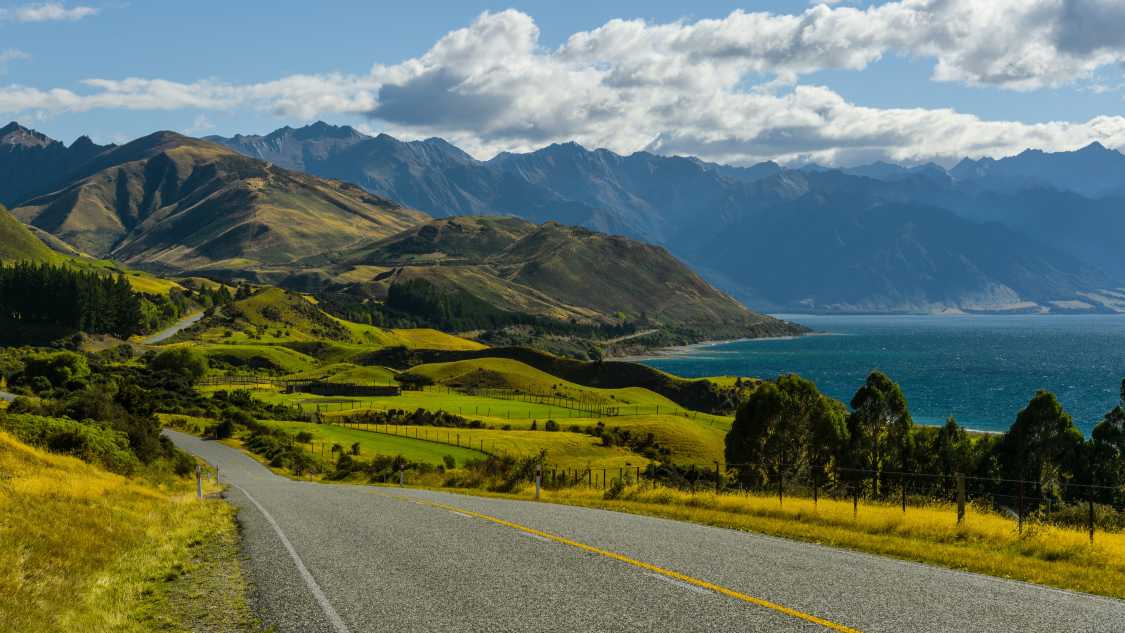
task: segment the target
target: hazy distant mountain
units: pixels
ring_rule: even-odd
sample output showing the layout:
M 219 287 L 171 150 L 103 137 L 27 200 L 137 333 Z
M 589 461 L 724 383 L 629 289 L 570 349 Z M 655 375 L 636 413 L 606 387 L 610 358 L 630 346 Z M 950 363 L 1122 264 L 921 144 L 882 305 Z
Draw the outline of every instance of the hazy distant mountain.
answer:
M 112 146 L 99 146 L 85 136 L 80 137 L 69 147 L 40 133 L 23 127 L 13 122 L 0 129 L 0 203 L 12 207 L 28 196 L 64 182 L 67 175 L 79 166 Z
M 1056 189 L 1094 197 L 1125 193 L 1125 155 L 1095 142 L 1077 151 L 1051 153 L 1030 149 L 1015 156 L 1000 159 L 984 158 L 977 160 L 964 159 L 948 172 L 960 183 L 983 190 L 1009 192 L 1032 188 Z

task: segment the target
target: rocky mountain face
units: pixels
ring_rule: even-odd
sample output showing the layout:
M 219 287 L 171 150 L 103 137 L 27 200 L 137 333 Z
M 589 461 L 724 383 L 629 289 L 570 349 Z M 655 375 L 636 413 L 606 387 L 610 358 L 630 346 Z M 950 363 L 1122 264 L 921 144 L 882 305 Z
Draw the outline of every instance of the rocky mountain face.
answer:
M 789 170 L 771 162 L 741 168 L 642 152 L 626 156 L 567 143 L 524 154 L 503 153 L 487 161 L 477 160 L 440 139 L 402 142 L 385 135 L 367 137 L 350 128 L 319 124 L 298 130 L 283 129 L 268 136 L 214 139 L 234 149 L 327 177 L 340 177 L 439 217 L 464 214 L 511 214 L 537 222 L 560 221 L 656 243 L 690 263 L 713 283 L 757 308 L 775 310 L 892 312 L 975 311 L 1125 311 L 1125 260 L 1118 236 L 1125 234 L 1125 156 L 1096 144 L 1074 152 L 1047 153 L 1030 150 L 1008 159 L 965 161 L 948 171 L 935 164 L 908 166 L 880 163 L 840 169 L 811 165 Z M 245 140 L 285 137 L 280 145 Z M 848 270 L 830 286 L 822 280 Z M 300 155 L 303 163 L 281 162 Z

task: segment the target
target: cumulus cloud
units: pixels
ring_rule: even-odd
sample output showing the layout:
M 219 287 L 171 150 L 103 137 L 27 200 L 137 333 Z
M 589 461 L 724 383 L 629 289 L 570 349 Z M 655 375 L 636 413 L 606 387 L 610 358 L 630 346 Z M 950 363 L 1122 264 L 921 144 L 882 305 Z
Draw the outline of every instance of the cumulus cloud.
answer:
M 20 22 L 75 21 L 98 13 L 98 9 L 86 6 L 78 6 L 67 8 L 64 4 L 56 2 L 22 5 L 12 9 L 0 9 L 0 20 L 8 20 Z
M 1082 122 L 1027 123 L 986 120 L 950 109 L 870 108 L 848 101 L 826 87 L 801 83 L 804 76 L 826 69 L 862 71 L 888 54 L 933 60 L 932 79 L 1027 91 L 1094 78 L 1095 71 L 1125 63 L 1125 9 L 1115 0 L 902 0 L 862 8 L 821 3 L 793 16 L 737 11 L 722 19 L 656 24 L 640 20 L 613 20 L 593 30 L 573 34 L 557 49 L 541 46 L 539 29 L 531 17 L 515 10 L 483 14 L 470 25 L 446 34 L 421 56 L 390 65 L 376 64 L 368 74 L 295 75 L 256 84 L 230 84 L 212 79 L 189 83 L 143 78 L 85 80 L 80 91 L 9 86 L 0 90 L 0 113 L 56 113 L 101 108 L 226 110 L 254 107 L 293 121 L 338 114 L 365 115 L 392 134 L 413 138 L 440 134 L 482 158 L 503 150 L 525 151 L 550 142 L 569 140 L 626 153 L 641 149 L 698 156 L 736 164 L 768 159 L 841 163 L 878 158 L 911 161 L 1008 154 L 1027 148 L 1070 149 L 1097 139 L 1110 146 L 1125 146 L 1125 117 L 1105 116 Z

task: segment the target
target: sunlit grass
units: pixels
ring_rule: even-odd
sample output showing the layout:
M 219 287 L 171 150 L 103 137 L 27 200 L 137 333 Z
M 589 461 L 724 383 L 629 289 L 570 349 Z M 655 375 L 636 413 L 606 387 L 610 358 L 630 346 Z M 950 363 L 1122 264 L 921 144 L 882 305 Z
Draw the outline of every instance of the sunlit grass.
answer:
M 208 539 L 228 536 L 235 531 L 231 507 L 219 501 L 197 502 L 186 487 L 153 486 L 117 476 L 72 458 L 51 455 L 19 443 L 7 434 L 0 433 L 0 621 L 4 630 L 31 633 L 51 631 L 151 631 L 145 613 L 167 610 L 162 603 L 162 586 L 190 568 L 190 548 Z
M 855 514 L 850 500 L 790 498 L 780 502 L 776 496 L 694 493 L 661 487 L 629 485 L 617 499 L 605 499 L 602 491 L 580 488 L 544 491 L 544 501 L 611 509 L 769 534 L 1058 587 L 1125 599 L 1125 534 L 1098 532 L 1092 544 L 1087 532 L 1026 521 L 1022 534 L 1014 520 L 970 505 L 964 523 L 958 526 L 955 507 L 944 503 L 910 508 L 904 513 L 899 505 L 861 502 Z

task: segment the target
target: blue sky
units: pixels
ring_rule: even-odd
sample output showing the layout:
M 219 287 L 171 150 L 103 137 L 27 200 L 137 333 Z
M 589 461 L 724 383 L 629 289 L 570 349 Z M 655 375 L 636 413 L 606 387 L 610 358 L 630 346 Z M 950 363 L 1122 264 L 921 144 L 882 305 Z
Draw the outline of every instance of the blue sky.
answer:
M 799 2 L 408 2 L 90 2 L 72 3 L 0 3 L 0 96 L 0 119 L 15 119 L 66 142 L 87 133 L 99 142 L 122 141 L 164 128 L 195 134 L 259 133 L 321 119 L 404 137 L 444 136 L 480 157 L 570 139 L 627 153 L 641 148 L 743 164 L 763 159 L 846 163 L 885 158 L 902 162 L 953 161 L 961 155 L 1008 154 L 1029 146 L 1066 150 L 1097 139 L 1114 148 L 1125 144 L 1120 68 L 1125 55 L 1124 3 L 1093 0 L 1078 5 L 1050 0 L 839 2 L 819 7 Z M 913 26 L 923 21 L 960 29 Z

